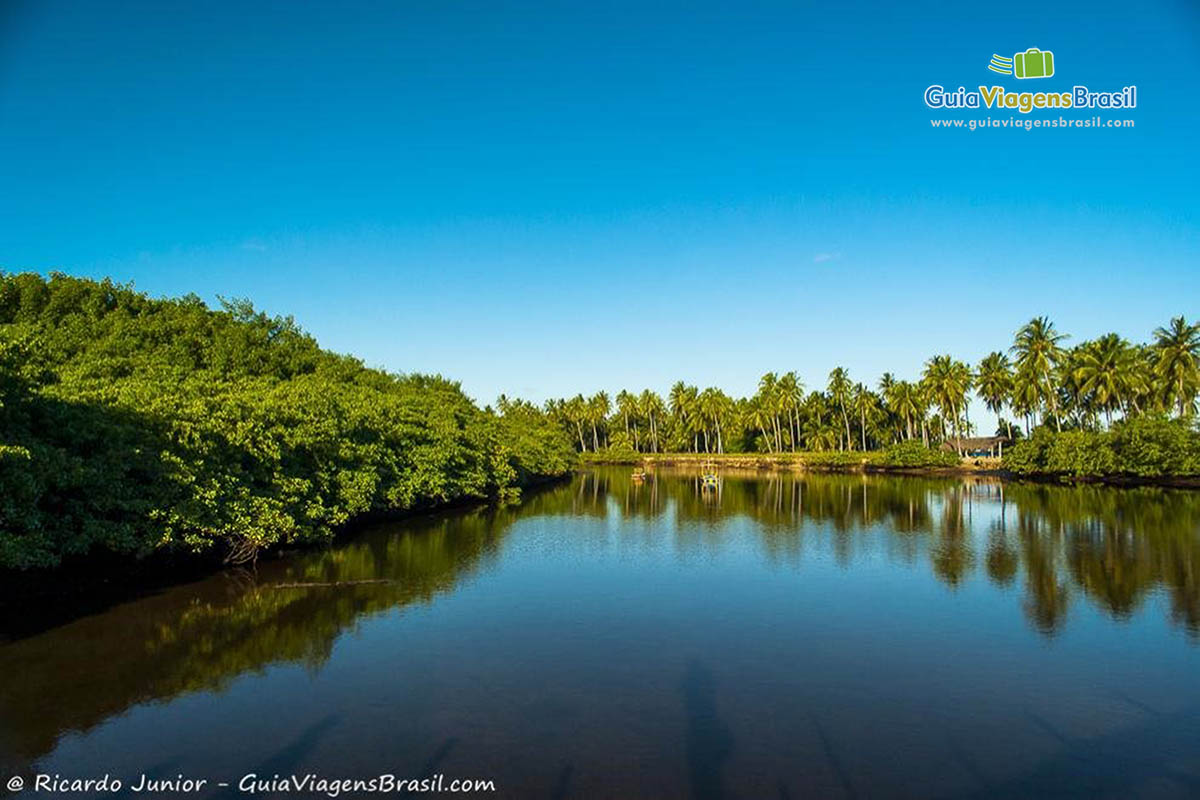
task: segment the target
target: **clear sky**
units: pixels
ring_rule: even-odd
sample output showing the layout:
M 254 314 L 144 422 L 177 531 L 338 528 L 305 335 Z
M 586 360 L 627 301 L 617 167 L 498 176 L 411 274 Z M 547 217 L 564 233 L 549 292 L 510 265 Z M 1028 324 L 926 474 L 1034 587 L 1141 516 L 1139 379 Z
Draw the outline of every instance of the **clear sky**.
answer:
M 887 3 L 323 3 L 5 2 L 0 5 L 0 268 L 114 277 L 155 295 L 245 296 L 270 313 L 290 313 L 326 346 L 391 370 L 441 372 L 486 403 L 502 392 L 540 399 L 596 389 L 666 389 L 676 378 L 748 394 L 763 371 L 796 369 L 811 387 L 838 364 L 872 385 L 885 369 L 912 378 L 929 355 L 947 351 L 971 361 L 1010 343 L 1013 331 L 1033 315 L 1048 314 L 1077 340 L 1112 330 L 1141 341 L 1173 315 L 1199 316 L 1200 10 L 1191 0 L 1128 2 Z M 999 85 L 1011 90 L 1138 87 L 1138 108 L 1103 116 L 1135 119 L 1135 129 L 933 130 L 931 118 L 1016 118 L 1016 112 L 932 112 L 922 101 L 926 86 Z M 987 72 L 988 59 L 1031 47 L 1054 51 L 1057 76 L 1025 82 Z

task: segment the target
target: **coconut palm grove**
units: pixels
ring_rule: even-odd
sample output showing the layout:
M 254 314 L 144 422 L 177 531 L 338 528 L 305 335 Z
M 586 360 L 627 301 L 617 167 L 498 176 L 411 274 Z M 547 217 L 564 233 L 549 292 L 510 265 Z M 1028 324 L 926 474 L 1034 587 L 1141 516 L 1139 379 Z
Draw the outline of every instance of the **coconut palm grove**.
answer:
M 545 411 L 569 431 L 578 451 L 597 453 L 872 453 L 893 447 L 918 441 L 925 450 L 943 444 L 963 456 L 962 438 L 982 432 L 969 416 L 970 396 L 975 394 L 1000 421 L 993 434 L 1021 444 L 1004 465 L 1022 473 L 1062 473 L 1097 476 L 1124 473 L 1140 475 L 1193 474 L 1200 469 L 1194 424 L 1200 379 L 1200 325 L 1179 316 L 1153 331 L 1148 341 L 1133 344 L 1115 332 L 1075 344 L 1047 317 L 1036 317 L 1018 329 L 1011 344 L 972 365 L 945 354 L 931 356 L 908 380 L 887 371 L 872 388 L 836 367 L 821 385 L 811 386 L 794 372 L 764 374 L 753 397 L 733 398 L 717 387 L 700 388 L 676 381 L 665 399 L 653 391 L 601 393 L 547 402 Z M 1160 460 L 1141 461 L 1130 441 L 1148 438 L 1161 444 Z M 931 452 L 928 464 L 940 463 Z

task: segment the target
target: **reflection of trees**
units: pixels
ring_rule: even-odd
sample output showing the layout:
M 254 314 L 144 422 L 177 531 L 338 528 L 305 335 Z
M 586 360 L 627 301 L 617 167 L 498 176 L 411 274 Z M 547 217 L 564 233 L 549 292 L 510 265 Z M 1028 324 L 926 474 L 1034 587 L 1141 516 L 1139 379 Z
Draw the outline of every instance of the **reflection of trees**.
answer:
M 609 497 L 625 517 L 653 518 L 673 510 L 676 525 L 718 526 L 733 515 L 755 520 L 769 556 L 798 552 L 805 526 L 816 525 L 830 532 L 830 551 L 843 565 L 854 561 L 857 538 L 879 525 L 888 528 L 890 553 L 908 562 L 924 548 L 933 574 L 950 586 L 958 586 L 971 575 L 979 552 L 989 580 L 1002 587 L 1023 578 L 1026 614 L 1038 630 L 1052 634 L 1064 625 L 1071 594 L 1077 592 L 1111 615 L 1124 619 L 1136 611 L 1146 596 L 1159 589 L 1170 594 L 1172 619 L 1200 638 L 1200 493 L 1153 488 L 1115 489 L 1109 487 L 1003 483 L 979 479 L 954 480 L 888 476 L 733 472 L 722 476 L 719 493 L 702 490 L 698 475 L 661 469 L 643 484 L 631 482 L 626 471 L 602 469 L 576 476 L 578 496 L 593 498 L 594 506 L 571 509 L 577 513 L 603 514 Z
M 941 519 L 932 553 L 932 565 L 934 573 L 949 586 L 956 587 L 961 584 L 973 566 L 973 557 L 964 516 L 966 503 L 970 496 L 962 485 L 949 485 L 941 493 Z
M 1074 595 L 1119 618 L 1129 617 L 1156 591 L 1169 595 L 1172 620 L 1200 638 L 1200 493 L 1154 489 L 1126 490 L 864 475 L 724 474 L 717 489 L 704 489 L 698 475 L 662 470 L 637 483 L 625 469 L 599 469 L 577 475 L 572 483 L 529 494 L 519 506 L 413 519 L 396 528 L 376 530 L 330 548 L 260 565 L 257 574 L 227 574 L 160 594 L 0 647 L 0 751 L 28 760 L 50 749 L 60 731 L 87 728 L 135 704 L 194 690 L 220 688 L 239 675 L 284 662 L 319 665 L 327 659 L 339 635 L 365 616 L 428 600 L 491 560 L 511 523 L 519 517 L 616 517 L 650 523 L 644 529 L 674 536 L 681 549 L 726 547 L 725 524 L 734 516 L 752 519 L 766 559 L 794 562 L 810 547 L 823 547 L 845 565 L 869 549 L 903 563 L 922 564 L 949 587 L 971 579 L 977 564 L 996 585 L 1020 584 L 1029 623 L 1048 635 L 1062 629 Z
M 1054 532 L 1046 530 L 1038 518 L 1023 511 L 1018 511 L 1018 532 L 1025 569 L 1027 594 L 1025 602 L 1026 614 L 1037 629 L 1046 634 L 1056 633 L 1064 623 L 1069 599 L 1069 589 L 1060 579 L 1057 561 L 1060 542 Z
M 398 533 L 384 528 L 324 551 L 304 553 L 290 560 L 261 563 L 256 574 L 232 572 L 137 601 L 0 648 L 0 720 L 0 751 L 25 761 L 48 751 L 63 730 L 87 729 L 132 705 L 195 690 L 218 689 L 240 675 L 286 661 L 320 666 L 328 657 L 338 636 L 364 616 L 432 598 L 489 559 L 514 516 L 512 508 L 412 519 Z
M 1019 556 L 1001 523 L 994 523 L 989 531 L 985 558 L 987 573 L 990 579 L 998 586 L 1008 586 L 1015 580 L 1020 564 Z

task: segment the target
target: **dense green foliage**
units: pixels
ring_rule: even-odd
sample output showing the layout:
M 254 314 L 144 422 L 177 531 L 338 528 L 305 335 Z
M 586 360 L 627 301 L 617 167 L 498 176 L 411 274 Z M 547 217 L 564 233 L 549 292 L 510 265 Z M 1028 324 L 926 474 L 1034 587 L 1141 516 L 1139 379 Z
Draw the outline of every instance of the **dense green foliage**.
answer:
M 1128 476 L 1152 478 L 1165 476 L 1200 475 L 1200 435 L 1183 420 L 1137 418 L 1116 423 L 1108 431 L 1067 431 L 1056 433 L 1041 427 L 1028 439 L 1017 444 L 1004 457 L 1004 467 L 1020 474 L 1045 474 L 1075 476 Z
M 271 318 L 239 300 L 216 312 L 195 297 L 159 301 L 112 283 L 24 274 L 0 276 L 0 567 L 48 566 L 97 548 L 118 553 L 142 553 L 162 549 L 206 550 L 219 543 L 234 560 L 252 557 L 262 546 L 327 539 L 337 526 L 360 514 L 401 510 L 507 493 L 536 477 L 566 473 L 574 458 L 568 439 L 536 409 L 522 404 L 499 414 L 477 408 L 456 384 L 437 377 L 391 375 L 321 349 L 288 318 Z

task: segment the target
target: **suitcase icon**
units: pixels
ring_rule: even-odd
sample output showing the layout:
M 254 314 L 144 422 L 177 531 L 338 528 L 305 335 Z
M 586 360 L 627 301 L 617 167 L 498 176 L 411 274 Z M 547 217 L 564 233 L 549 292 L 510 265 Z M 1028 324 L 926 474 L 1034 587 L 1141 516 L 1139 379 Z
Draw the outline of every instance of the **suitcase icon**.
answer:
M 1014 73 L 1016 78 L 1022 79 L 1050 77 L 1054 75 L 1054 60 L 1052 51 L 1042 51 L 1037 48 L 1030 48 L 1023 53 L 1015 53 L 1014 58 Z

